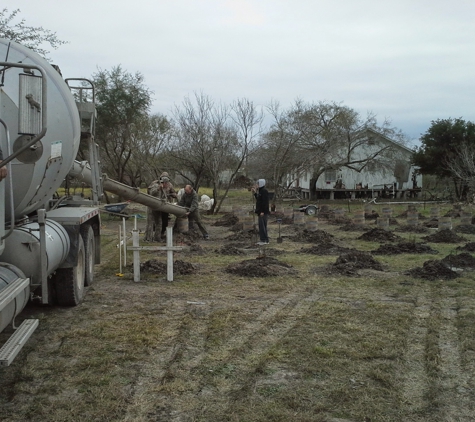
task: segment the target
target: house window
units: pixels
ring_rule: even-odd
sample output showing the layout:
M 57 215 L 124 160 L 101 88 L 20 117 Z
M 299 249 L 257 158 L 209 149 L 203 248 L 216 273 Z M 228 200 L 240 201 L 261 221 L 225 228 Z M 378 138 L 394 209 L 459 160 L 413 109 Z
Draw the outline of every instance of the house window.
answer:
M 326 170 L 325 173 L 325 181 L 328 182 L 335 182 L 337 179 L 337 174 L 336 170 Z
M 306 183 L 308 180 L 308 173 L 306 172 L 304 172 L 303 179 Z

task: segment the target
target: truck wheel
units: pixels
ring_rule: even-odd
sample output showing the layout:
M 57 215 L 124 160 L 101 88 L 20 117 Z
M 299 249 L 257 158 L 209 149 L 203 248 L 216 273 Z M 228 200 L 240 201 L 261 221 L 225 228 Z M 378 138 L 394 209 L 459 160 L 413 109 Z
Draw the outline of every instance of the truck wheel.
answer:
M 311 216 L 316 215 L 317 211 L 317 207 L 312 205 L 308 205 L 305 211 L 306 214 Z
M 84 243 L 85 255 L 85 275 L 84 282 L 85 286 L 91 286 L 94 280 L 95 249 L 95 245 L 94 232 L 91 225 L 87 224 L 82 227 L 80 232 Z
M 69 268 L 61 268 L 57 270 L 54 278 L 55 282 L 57 303 L 61 306 L 76 306 L 81 302 L 84 296 L 85 288 L 84 284 L 85 274 L 85 250 L 82 236 L 78 236 L 78 260 L 76 266 Z

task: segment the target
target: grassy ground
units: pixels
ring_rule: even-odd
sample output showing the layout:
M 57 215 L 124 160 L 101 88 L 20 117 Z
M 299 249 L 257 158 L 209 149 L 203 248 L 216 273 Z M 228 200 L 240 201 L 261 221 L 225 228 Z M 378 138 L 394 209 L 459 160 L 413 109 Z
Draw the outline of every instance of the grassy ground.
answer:
M 51 308 L 31 306 L 25 312 L 40 319 L 40 327 L 11 367 L 0 369 L 0 421 L 7 421 L 291 421 L 351 422 L 362 421 L 475 421 L 475 301 L 473 272 L 465 271 L 453 281 L 416 279 L 404 273 L 408 269 L 420 266 L 429 259 L 441 259 L 463 244 L 429 244 L 440 254 L 374 256 L 384 267 L 384 271 L 363 270 L 358 277 L 342 276 L 324 271 L 338 256 L 300 254 L 300 248 L 309 245 L 291 239 L 296 230 L 291 225 L 282 225 L 283 244 L 276 244 L 278 226 L 270 220 L 271 249 L 282 252 L 277 259 L 297 269 L 296 276 L 242 277 L 224 271 L 229 264 L 257 257 L 255 249 L 244 256 L 219 255 L 218 248 L 228 243 L 229 228 L 212 226 L 217 217 L 205 217 L 211 236 L 211 242 L 199 241 L 204 251 L 200 256 L 186 248 L 174 258 L 194 264 L 195 271 L 188 275 L 175 274 L 174 282 L 166 282 L 163 274 L 142 273 L 142 282 L 134 284 L 130 265 L 123 270 L 124 277 L 118 277 L 117 229 L 120 221 L 105 215 L 102 242 L 103 262 L 98 269 L 96 283 L 89 288 L 84 302 L 76 308 Z M 321 221 L 319 229 L 333 234 L 340 245 L 367 251 L 376 249 L 380 243 L 357 240 L 361 233 L 340 231 L 338 226 Z M 246 192 L 229 202 L 252 206 Z M 141 254 L 141 262 L 154 258 L 165 261 L 164 253 Z M 419 242 L 423 234 L 397 233 L 407 240 Z M 429 216 L 430 208 L 419 205 L 417 210 Z M 394 206 L 396 215 L 406 209 L 407 205 Z M 475 241 L 475 234 L 464 235 L 467 241 Z M 350 211 L 363 206 L 351 203 Z M 453 207 L 441 206 L 441 214 Z M 348 210 L 348 203 L 337 205 Z

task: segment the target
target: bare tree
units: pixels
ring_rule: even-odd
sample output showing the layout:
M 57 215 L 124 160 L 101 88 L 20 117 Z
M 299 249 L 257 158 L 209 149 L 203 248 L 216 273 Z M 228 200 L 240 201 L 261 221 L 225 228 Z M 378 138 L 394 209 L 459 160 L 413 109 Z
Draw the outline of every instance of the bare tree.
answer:
M 169 142 L 171 135 L 171 126 L 168 120 L 165 116 L 158 114 L 145 116 L 132 127 L 131 134 L 131 144 L 134 152 L 130 158 L 125 169 L 125 174 L 130 180 L 134 180 L 134 185 L 139 186 L 146 182 L 147 186 L 152 181 L 158 179 L 160 174 L 165 170 L 165 149 Z
M 17 42 L 47 58 L 49 51 L 41 47 L 45 43 L 50 45 L 53 49 L 57 49 L 61 45 L 65 44 L 68 42 L 59 40 L 55 32 L 40 27 L 27 26 L 24 18 L 14 24 L 15 19 L 20 12 L 20 9 L 16 9 L 9 13 L 7 8 L 2 9 L 0 12 L 0 37 Z
M 173 113 L 174 134 L 168 150 L 168 154 L 170 158 L 170 164 L 176 172 L 187 180 L 198 190 L 200 185 L 208 170 L 206 159 L 210 149 L 211 129 L 214 104 L 212 100 L 203 94 L 194 93 L 194 101 L 188 97 L 185 98 L 180 106 L 176 106 Z
M 459 180 L 462 187 L 460 190 L 461 192 L 460 199 L 468 199 L 469 191 L 471 194 L 471 198 L 472 202 L 475 202 L 475 147 L 474 143 L 464 142 L 459 147 L 459 148 L 446 158 L 444 165 L 451 173 L 453 178 Z
M 208 179 L 213 189 L 214 204 L 218 210 L 227 194 L 234 179 L 243 165 L 249 153 L 254 147 L 259 135 L 262 116 L 251 101 L 244 99 L 236 100 L 230 107 L 220 104 L 216 104 L 208 97 L 203 94 L 195 94 L 194 102 L 189 97 L 185 99 L 180 107 L 176 107 L 174 112 L 175 138 L 171 146 L 169 154 L 173 157 L 175 170 L 189 180 L 194 181 L 194 185 L 197 190 L 204 177 Z M 219 190 L 224 186 L 224 194 L 220 197 Z M 230 175 L 223 179 L 222 175 L 225 171 Z
M 269 113 L 274 117 L 274 123 L 268 132 L 262 135 L 258 149 L 249 160 L 254 171 L 256 177 L 265 178 L 274 184 L 276 197 L 281 197 L 289 186 L 286 182 L 286 176 L 293 171 L 297 173 L 305 167 L 305 156 L 300 146 L 300 137 L 292 129 L 291 119 L 289 117 L 288 112 L 282 112 L 278 102 L 272 102 L 268 108 Z
M 295 156 L 297 163 L 292 172 L 300 173 L 307 170 L 311 173 L 310 184 L 310 195 L 313 200 L 316 196 L 316 183 L 319 177 L 327 170 L 335 170 L 346 167 L 360 173 L 370 162 L 375 167 L 394 167 L 394 157 L 395 151 L 391 142 L 387 142 L 387 133 L 395 132 L 387 122 L 378 127 L 375 115 L 369 114 L 365 119 L 361 118 L 357 112 L 345 106 L 332 102 L 328 103 L 324 102 L 307 104 L 298 99 L 289 110 L 280 115 L 271 129 L 271 134 L 276 138 L 281 140 L 280 144 L 286 146 Z M 280 178 L 284 172 L 280 170 Z
M 231 106 L 231 111 L 229 115 L 231 123 L 230 133 L 234 134 L 234 140 L 231 136 L 223 146 L 227 156 L 227 169 L 231 172 L 224 189 L 224 193 L 221 197 L 216 210 L 218 212 L 231 187 L 234 180 L 237 175 L 242 168 L 249 156 L 256 149 L 262 130 L 263 112 L 258 110 L 251 100 L 243 98 L 233 102 Z

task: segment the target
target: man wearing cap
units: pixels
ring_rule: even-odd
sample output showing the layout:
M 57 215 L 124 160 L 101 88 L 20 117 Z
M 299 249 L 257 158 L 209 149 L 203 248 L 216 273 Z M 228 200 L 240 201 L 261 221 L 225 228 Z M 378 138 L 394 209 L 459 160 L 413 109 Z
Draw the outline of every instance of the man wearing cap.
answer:
M 266 182 L 265 179 L 259 179 L 254 187 L 251 189 L 256 199 L 255 213 L 258 215 L 258 219 L 259 233 L 260 240 L 257 244 L 262 245 L 269 244 L 269 241 L 267 229 L 267 223 L 268 217 L 270 213 L 269 206 L 269 194 L 265 186 Z
M 172 184 L 171 183 L 167 172 L 163 172 L 161 175 L 159 180 L 152 182 L 148 189 L 149 194 L 163 200 L 167 202 L 171 202 L 172 198 L 178 198 Z M 152 214 L 154 222 L 158 227 L 159 221 L 161 219 L 161 229 L 160 236 L 162 240 L 166 238 L 166 229 L 168 225 L 169 217 L 169 213 L 156 210 L 152 210 Z

